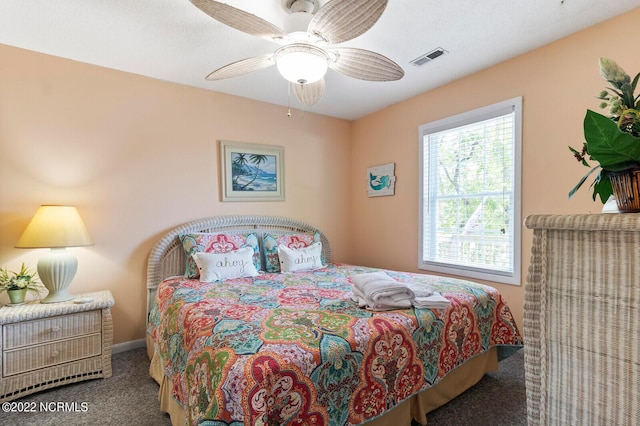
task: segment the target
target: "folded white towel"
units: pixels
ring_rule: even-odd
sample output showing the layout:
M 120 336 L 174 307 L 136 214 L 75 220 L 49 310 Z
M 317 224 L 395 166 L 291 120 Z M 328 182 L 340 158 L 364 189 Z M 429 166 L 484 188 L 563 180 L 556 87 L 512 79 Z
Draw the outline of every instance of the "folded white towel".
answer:
M 359 307 L 374 311 L 384 311 L 398 309 L 408 309 L 412 307 L 412 301 L 407 299 L 403 300 L 394 301 L 393 299 L 386 299 L 382 300 L 378 303 L 375 303 L 366 299 L 363 297 L 359 297 L 355 294 L 352 295 L 352 300 L 356 302 Z
M 416 297 L 413 301 L 413 306 L 417 308 L 440 309 L 445 309 L 450 305 L 450 301 L 441 295 L 436 293 L 432 294 L 432 295 L 424 297 Z
M 407 283 L 406 282 L 407 287 L 411 289 L 414 293 L 416 298 L 421 297 L 426 297 L 430 296 L 434 294 L 433 288 L 429 285 L 424 283 L 412 281 Z
M 382 271 L 358 275 L 352 278 L 353 288 L 352 292 L 353 294 L 352 299 L 357 302 L 361 307 L 365 307 L 372 310 L 380 310 L 401 309 L 411 307 L 415 296 L 414 292 L 406 285 L 395 280 Z
M 391 298 L 396 301 L 406 299 L 410 300 L 414 298 L 415 294 L 408 286 L 393 279 L 383 271 L 377 272 L 358 275 L 352 278 L 352 282 L 355 288 L 366 298 L 376 302 L 381 298 Z

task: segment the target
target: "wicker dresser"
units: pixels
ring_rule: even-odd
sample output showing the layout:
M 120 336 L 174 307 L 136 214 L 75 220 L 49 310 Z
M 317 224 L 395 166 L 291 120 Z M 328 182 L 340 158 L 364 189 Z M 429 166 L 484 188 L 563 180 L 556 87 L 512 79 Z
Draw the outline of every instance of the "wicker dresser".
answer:
M 528 425 L 640 425 L 640 214 L 601 214 L 596 215 L 551 215 L 529 216 L 525 221 L 526 227 L 534 230 L 532 255 L 525 292 L 524 313 L 525 367 Z
M 91 300 L 85 303 L 68 302 L 49 304 L 29 303 L 19 306 L 5 306 L 0 308 L 0 401 L 7 401 L 32 393 L 62 385 L 95 378 L 106 378 L 112 375 L 111 365 L 112 323 L 110 307 L 115 303 L 109 290 L 76 295 L 76 300 L 82 298 Z

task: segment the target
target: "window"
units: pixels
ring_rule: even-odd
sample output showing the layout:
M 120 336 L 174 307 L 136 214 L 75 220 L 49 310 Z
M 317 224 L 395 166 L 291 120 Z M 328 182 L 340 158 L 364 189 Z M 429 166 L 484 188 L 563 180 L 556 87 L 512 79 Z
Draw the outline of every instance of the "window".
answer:
M 419 268 L 444 273 L 511 284 L 520 284 L 520 233 L 521 131 L 522 97 L 513 99 L 424 125 L 419 127 L 420 149 L 420 227 Z

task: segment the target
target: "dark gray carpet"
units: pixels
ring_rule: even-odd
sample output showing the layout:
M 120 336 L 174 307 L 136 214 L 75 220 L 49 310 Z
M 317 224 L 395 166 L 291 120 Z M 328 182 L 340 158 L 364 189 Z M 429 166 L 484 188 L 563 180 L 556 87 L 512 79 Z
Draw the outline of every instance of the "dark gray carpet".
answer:
M 37 413 L 11 413 L 0 411 L 0 425 L 78 426 L 82 425 L 161 426 L 170 425 L 169 417 L 159 412 L 157 398 L 158 386 L 148 375 L 149 362 L 144 349 L 137 349 L 113 355 L 113 377 L 106 380 L 98 379 L 65 386 L 34 394 L 15 401 L 16 403 L 35 402 Z M 448 404 L 427 415 L 428 425 L 474 425 L 509 426 L 526 425 L 526 408 L 524 378 L 524 357 L 522 350 L 500 363 L 500 371 L 486 375 L 478 384 Z M 40 402 L 53 407 L 55 402 L 70 403 L 76 402 L 80 412 L 41 412 Z M 86 403 L 86 410 L 82 409 L 81 403 Z
M 36 402 L 38 413 L 0 413 L 0 425 L 85 426 L 83 425 L 160 426 L 171 424 L 168 416 L 160 412 L 157 397 L 159 387 L 148 374 L 149 362 L 145 349 L 141 348 L 112 355 L 112 364 L 113 376 L 108 379 L 96 379 L 68 385 L 44 391 L 16 400 L 16 402 Z M 88 403 L 86 412 L 67 412 L 45 413 L 38 410 L 41 403 L 58 402 Z
M 480 425 L 503 426 L 527 426 L 526 409 L 526 399 L 524 375 L 524 350 L 521 349 L 515 354 L 499 363 L 499 371 L 486 374 L 481 381 L 467 391 L 445 405 L 433 411 L 427 415 L 427 422 L 428 426 L 439 425 L 465 426 Z

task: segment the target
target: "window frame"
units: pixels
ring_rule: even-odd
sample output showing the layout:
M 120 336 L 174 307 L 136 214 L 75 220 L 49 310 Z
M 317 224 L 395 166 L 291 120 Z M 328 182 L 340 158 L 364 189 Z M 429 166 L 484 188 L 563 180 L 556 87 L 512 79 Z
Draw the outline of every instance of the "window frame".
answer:
M 522 173 L 522 97 L 520 96 L 421 125 L 418 130 L 419 156 L 419 211 L 418 268 L 422 270 L 431 271 L 440 273 L 513 285 L 521 286 L 521 230 L 522 226 L 521 207 Z M 504 115 L 510 107 L 514 113 L 513 132 L 513 216 L 511 220 L 513 228 L 513 244 L 510 260 L 513 266 L 513 272 L 487 269 L 458 264 L 441 263 L 423 260 L 425 234 L 425 207 L 425 201 L 425 179 L 425 143 L 424 139 L 426 135 L 460 127 Z

